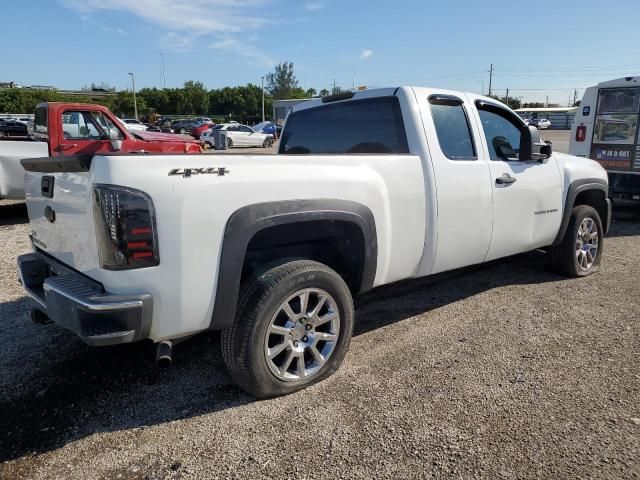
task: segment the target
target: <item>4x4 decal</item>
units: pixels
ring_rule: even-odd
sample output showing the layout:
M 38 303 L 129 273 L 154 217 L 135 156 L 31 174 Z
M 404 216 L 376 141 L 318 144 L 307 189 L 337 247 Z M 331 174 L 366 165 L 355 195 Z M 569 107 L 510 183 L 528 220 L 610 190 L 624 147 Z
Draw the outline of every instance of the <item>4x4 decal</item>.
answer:
M 170 176 L 181 176 L 184 178 L 188 178 L 195 175 L 206 174 L 216 175 L 223 176 L 231 172 L 225 167 L 210 167 L 208 168 L 193 168 L 177 169 L 173 169 L 167 174 Z

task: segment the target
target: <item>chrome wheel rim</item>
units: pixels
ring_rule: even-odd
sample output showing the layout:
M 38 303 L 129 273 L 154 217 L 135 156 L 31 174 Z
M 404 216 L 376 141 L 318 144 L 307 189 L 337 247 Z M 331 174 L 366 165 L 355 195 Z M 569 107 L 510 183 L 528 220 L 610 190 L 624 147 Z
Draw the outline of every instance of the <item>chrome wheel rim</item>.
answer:
M 582 271 L 587 271 L 592 268 L 597 258 L 599 239 L 598 230 L 595 222 L 592 218 L 587 217 L 581 223 L 577 233 L 575 252 L 578 266 Z
M 296 381 L 314 376 L 321 369 L 335 351 L 340 331 L 340 316 L 336 302 L 332 296 L 324 290 L 313 288 L 307 288 L 298 291 L 282 302 L 271 319 L 264 339 L 264 354 L 271 373 L 279 379 L 285 381 Z

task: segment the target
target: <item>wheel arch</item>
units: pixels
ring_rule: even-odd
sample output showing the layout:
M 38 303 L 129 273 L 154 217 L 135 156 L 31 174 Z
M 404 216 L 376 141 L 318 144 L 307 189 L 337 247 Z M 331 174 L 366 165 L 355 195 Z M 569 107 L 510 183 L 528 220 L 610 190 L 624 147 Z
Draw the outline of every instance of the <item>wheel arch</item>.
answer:
M 210 329 L 219 330 L 230 327 L 234 321 L 246 258 L 252 241 L 271 229 L 293 227 L 304 224 L 317 226 L 333 224 L 349 226 L 349 231 L 360 233 L 362 247 L 361 264 L 355 265 L 358 270 L 357 281 L 351 286 L 353 292 L 362 293 L 372 288 L 376 272 L 378 252 L 376 227 L 374 216 L 369 208 L 357 202 L 331 199 L 314 199 L 259 203 L 242 207 L 230 216 L 224 233 L 217 277 L 215 297 Z M 300 234 L 304 239 L 304 231 L 300 230 Z
M 562 220 L 559 232 L 552 245 L 555 246 L 561 243 L 567 229 L 573 208 L 578 205 L 587 205 L 595 208 L 598 212 L 601 218 L 605 235 L 608 231 L 611 220 L 611 202 L 608 196 L 608 184 L 604 179 L 592 178 L 590 179 L 581 179 L 573 181 L 568 188 Z

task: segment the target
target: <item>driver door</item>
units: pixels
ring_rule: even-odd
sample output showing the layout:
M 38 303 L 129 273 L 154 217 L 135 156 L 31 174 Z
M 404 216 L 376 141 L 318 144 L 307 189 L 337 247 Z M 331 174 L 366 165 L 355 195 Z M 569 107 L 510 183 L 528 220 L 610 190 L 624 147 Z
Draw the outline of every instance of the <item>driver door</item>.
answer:
M 486 261 L 511 255 L 550 245 L 558 232 L 562 214 L 562 188 L 560 172 L 554 156 L 542 162 L 536 161 L 520 161 L 518 157 L 520 146 L 521 131 L 524 125 L 523 121 L 509 109 L 481 101 L 476 101 L 476 110 L 483 134 L 483 153 L 489 164 L 493 203 L 493 219 L 492 238 Z
M 109 135 L 109 130 L 114 128 L 117 133 L 117 140 L 122 140 L 126 138 L 121 130 L 99 111 L 85 110 L 79 109 L 65 110 L 60 117 L 60 128 L 58 132 L 58 143 L 51 154 L 55 156 L 70 156 L 80 154 L 97 154 L 110 153 L 114 152 Z

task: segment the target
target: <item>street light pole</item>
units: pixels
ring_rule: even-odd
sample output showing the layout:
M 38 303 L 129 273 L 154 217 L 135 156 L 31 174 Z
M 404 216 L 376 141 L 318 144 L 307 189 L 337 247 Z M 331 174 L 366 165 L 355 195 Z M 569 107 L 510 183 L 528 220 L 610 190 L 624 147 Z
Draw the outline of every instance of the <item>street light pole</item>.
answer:
M 132 83 L 133 94 L 134 106 L 134 116 L 137 121 L 138 119 L 137 104 L 136 97 L 136 93 L 134 75 L 133 73 L 129 72 L 130 77 L 131 75 Z
M 262 76 L 261 79 L 262 100 L 262 122 L 266 121 L 265 120 L 265 104 L 264 85 L 264 76 Z

